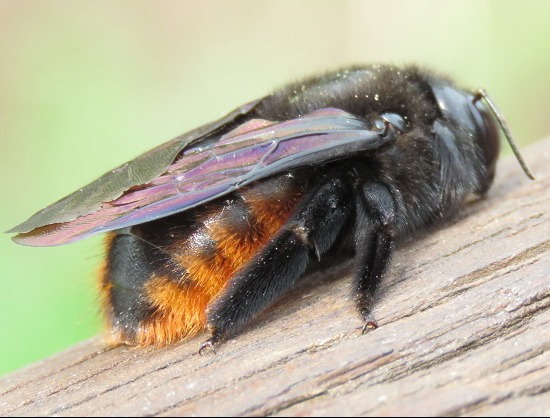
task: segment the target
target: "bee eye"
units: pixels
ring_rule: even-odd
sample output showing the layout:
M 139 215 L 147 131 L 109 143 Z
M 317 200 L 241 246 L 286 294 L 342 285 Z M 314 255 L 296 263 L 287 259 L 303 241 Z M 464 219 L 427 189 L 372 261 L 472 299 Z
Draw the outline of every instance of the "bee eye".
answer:
M 397 129 L 402 132 L 406 132 L 407 124 L 403 116 L 399 115 L 400 114 L 389 112 L 387 112 L 380 115 L 380 117 L 385 121 L 391 124 Z

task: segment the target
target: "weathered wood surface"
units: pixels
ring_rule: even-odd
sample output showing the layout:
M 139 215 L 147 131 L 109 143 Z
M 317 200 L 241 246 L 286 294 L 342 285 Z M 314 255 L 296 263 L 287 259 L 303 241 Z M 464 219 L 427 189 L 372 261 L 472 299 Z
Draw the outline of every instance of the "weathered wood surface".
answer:
M 539 179 L 530 183 L 511 156 L 502 161 L 496 182 L 487 199 L 470 204 L 461 216 L 402 245 L 383 284 L 375 312 L 381 328 L 362 336 L 359 331 L 361 325 L 349 296 L 352 267 L 349 261 L 310 276 L 242 335 L 221 347 L 216 355 L 198 356 L 198 348 L 205 335 L 165 349 L 104 348 L 99 337 L 0 379 L 0 415 L 324 415 L 550 415 L 550 139 L 527 148 L 524 155 Z

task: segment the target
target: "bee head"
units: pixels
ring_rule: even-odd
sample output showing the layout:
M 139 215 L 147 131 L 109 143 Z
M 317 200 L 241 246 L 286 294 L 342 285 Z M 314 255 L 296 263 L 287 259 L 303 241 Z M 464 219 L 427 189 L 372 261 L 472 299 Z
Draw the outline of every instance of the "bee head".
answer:
M 459 89 L 449 84 L 438 84 L 432 87 L 440 114 L 449 126 L 457 133 L 455 140 L 462 142 L 458 146 L 463 149 L 472 149 L 483 162 L 485 178 L 481 181 L 484 189 L 490 185 L 495 174 L 496 164 L 500 150 L 500 136 L 495 122 L 483 104 L 477 100 L 475 96 L 465 91 Z
M 447 123 L 460 133 L 455 139 L 464 143 L 458 145 L 464 150 L 468 149 L 471 144 L 476 151 L 478 158 L 482 160 L 484 168 L 480 181 L 480 191 L 484 192 L 492 182 L 495 174 L 496 164 L 500 150 L 500 143 L 499 126 L 503 131 L 520 164 L 528 177 L 534 178 L 527 167 L 517 148 L 505 121 L 485 91 L 481 90 L 473 94 L 459 89 L 448 83 L 436 82 L 431 85 L 440 114 Z

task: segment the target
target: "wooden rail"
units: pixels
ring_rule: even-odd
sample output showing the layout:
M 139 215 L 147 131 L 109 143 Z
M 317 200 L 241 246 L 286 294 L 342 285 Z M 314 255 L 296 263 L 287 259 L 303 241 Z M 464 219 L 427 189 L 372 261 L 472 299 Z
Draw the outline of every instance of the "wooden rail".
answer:
M 550 138 L 524 149 L 524 155 L 538 179 L 531 183 L 511 156 L 501 161 L 496 182 L 486 199 L 470 204 L 462 214 L 449 223 L 423 233 L 402 245 L 383 284 L 374 313 L 381 327 L 363 336 L 359 332 L 361 324 L 349 295 L 352 266 L 350 260 L 309 276 L 292 292 L 255 322 L 244 334 L 220 347 L 216 355 L 198 356 L 198 348 L 205 335 L 165 349 L 106 348 L 99 338 L 84 342 L 64 352 L 0 379 L 0 415 L 111 415 L 134 416 L 165 415 L 481 415 L 550 415 Z

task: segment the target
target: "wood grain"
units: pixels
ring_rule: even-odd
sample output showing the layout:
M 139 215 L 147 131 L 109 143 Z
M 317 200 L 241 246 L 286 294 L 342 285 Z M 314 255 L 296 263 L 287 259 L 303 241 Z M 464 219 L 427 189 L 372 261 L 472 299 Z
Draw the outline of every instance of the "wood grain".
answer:
M 363 336 L 359 332 L 361 325 L 349 296 L 352 267 L 350 260 L 308 276 L 297 288 L 255 322 L 245 333 L 221 347 L 216 355 L 198 356 L 198 348 L 205 335 L 164 349 L 107 348 L 99 337 L 0 379 L 0 416 L 34 415 L 87 416 L 121 415 L 125 416 L 164 415 L 331 415 L 489 415 L 550 416 L 550 144 L 550 139 L 529 146 L 523 153 L 538 179 L 531 183 L 511 156 L 502 160 L 496 181 L 487 198 L 470 204 L 456 219 L 403 243 L 384 282 L 374 313 L 381 327 Z

